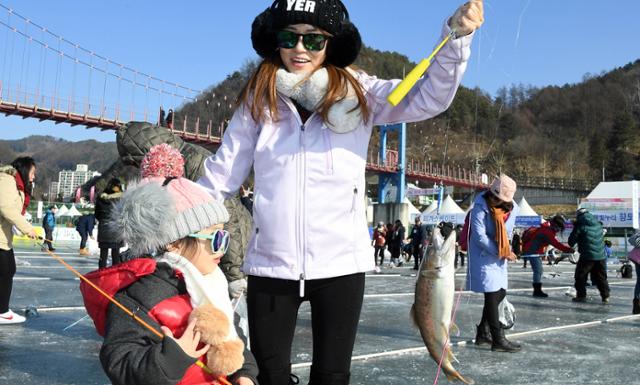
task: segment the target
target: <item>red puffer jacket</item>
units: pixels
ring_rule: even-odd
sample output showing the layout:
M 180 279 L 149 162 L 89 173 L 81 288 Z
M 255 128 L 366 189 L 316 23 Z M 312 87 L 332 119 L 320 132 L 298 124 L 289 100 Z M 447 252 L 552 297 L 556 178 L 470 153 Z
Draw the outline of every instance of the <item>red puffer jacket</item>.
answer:
M 100 357 L 105 371 L 114 384 L 148 383 L 153 384 L 218 384 L 218 377 L 209 374 L 195 364 L 195 359 L 188 357 L 175 342 L 167 338 L 162 340 L 133 319 L 123 310 L 110 303 L 108 299 L 82 280 L 80 287 L 87 311 L 94 322 L 97 332 L 105 338 Z M 89 280 L 158 331 L 161 325 L 168 327 L 177 339 L 182 335 L 188 324 L 189 316 L 193 310 L 181 274 L 165 264 L 158 264 L 152 259 L 142 258 L 132 260 L 107 269 L 98 270 L 85 275 Z M 243 376 L 255 379 L 257 372 L 253 358 L 247 350 L 245 356 L 245 366 L 231 377 Z M 199 361 L 206 362 L 206 356 L 202 356 Z
M 549 222 L 545 222 L 537 229 L 534 235 L 531 239 L 526 240 L 522 247 L 522 254 L 526 256 L 527 255 L 543 254 L 546 246 L 551 245 L 563 252 L 572 253 L 574 250 L 568 246 L 563 244 L 556 239 L 556 232 L 551 226 Z

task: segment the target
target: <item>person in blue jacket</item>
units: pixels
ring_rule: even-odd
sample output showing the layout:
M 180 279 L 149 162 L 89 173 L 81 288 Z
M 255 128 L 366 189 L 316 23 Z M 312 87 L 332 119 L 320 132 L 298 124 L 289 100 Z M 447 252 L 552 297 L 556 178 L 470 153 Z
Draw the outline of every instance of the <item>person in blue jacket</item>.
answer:
M 55 206 L 50 206 L 46 212 L 43 218 L 43 226 L 45 233 L 45 240 L 42 249 L 44 252 L 48 248 L 49 251 L 55 251 L 55 248 L 52 246 L 53 234 L 56 224 L 55 213 L 56 215 L 57 209 Z
M 78 220 L 76 227 L 76 231 L 80 234 L 81 240 L 79 251 L 79 255 L 90 255 L 89 250 L 86 246 L 87 240 L 89 237 L 94 240 L 93 233 L 95 222 L 95 218 L 94 214 L 86 214 L 81 216 Z
M 469 225 L 470 238 L 469 242 L 467 283 L 468 289 L 480 293 L 484 293 L 484 305 L 481 322 L 477 327 L 475 345 L 481 345 L 490 344 L 492 351 L 511 352 L 518 352 L 522 347 L 506 339 L 504 332 L 499 320 L 498 306 L 506 296 L 506 292 L 508 285 L 508 275 L 507 262 L 517 260 L 509 244 L 509 238 L 515 224 L 518 207 L 513 200 L 516 189 L 516 181 L 503 174 L 494 180 L 489 189 L 476 197 L 470 216 Z

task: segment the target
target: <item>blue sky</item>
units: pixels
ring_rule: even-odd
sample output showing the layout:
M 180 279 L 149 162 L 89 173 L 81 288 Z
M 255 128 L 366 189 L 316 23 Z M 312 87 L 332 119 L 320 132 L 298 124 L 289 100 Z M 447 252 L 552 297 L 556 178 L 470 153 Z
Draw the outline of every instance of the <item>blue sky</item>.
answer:
M 178 83 L 196 89 L 203 89 L 222 80 L 246 61 L 256 57 L 250 43 L 250 26 L 254 17 L 271 3 L 263 0 L 211 1 L 121 1 L 86 1 L 66 0 L 53 3 L 43 0 L 0 0 L 1 4 L 66 38 L 113 60 L 161 79 Z M 485 24 L 475 38 L 472 57 L 463 84 L 468 87 L 479 87 L 493 95 L 499 87 L 520 83 L 541 86 L 580 82 L 585 73 L 599 74 L 640 58 L 640 45 L 637 40 L 637 17 L 640 13 L 640 0 L 599 1 L 593 0 L 485 0 Z M 395 50 L 416 61 L 427 55 L 438 39 L 442 23 L 463 1 L 403 0 L 383 1 L 345 0 L 353 21 L 358 27 L 366 44 L 380 50 Z M 116 140 L 114 133 L 63 124 L 57 125 L 30 119 L 0 116 L 0 139 L 14 139 L 36 134 L 52 135 L 69 140 L 96 139 L 102 141 Z M 7 50 L 6 28 L 0 26 L 0 56 Z M 6 11 L 0 8 L 0 21 L 10 21 Z

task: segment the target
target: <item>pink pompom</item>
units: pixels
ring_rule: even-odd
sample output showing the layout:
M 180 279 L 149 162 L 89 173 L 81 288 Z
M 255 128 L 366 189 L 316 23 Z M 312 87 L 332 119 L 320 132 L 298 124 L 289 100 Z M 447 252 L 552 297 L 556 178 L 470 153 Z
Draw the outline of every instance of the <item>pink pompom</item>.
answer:
M 141 163 L 140 169 L 142 178 L 157 177 L 182 177 L 184 174 L 184 158 L 178 150 L 165 143 L 153 146 L 145 156 Z

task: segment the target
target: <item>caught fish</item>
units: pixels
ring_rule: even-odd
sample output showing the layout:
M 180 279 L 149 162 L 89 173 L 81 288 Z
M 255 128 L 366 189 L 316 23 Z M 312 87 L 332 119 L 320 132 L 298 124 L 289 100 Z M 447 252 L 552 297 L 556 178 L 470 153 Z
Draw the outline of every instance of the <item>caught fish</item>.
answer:
M 423 340 L 432 358 L 442 369 L 449 381 L 459 380 L 466 384 L 474 384 L 473 380 L 464 377 L 452 366 L 452 361 L 457 361 L 450 348 L 449 343 L 450 327 L 456 328 L 451 322 L 455 288 L 455 271 L 454 266 L 456 235 L 450 228 L 443 231 L 438 227 L 433 230 L 432 243 L 419 270 L 415 291 L 415 298 L 411 310 L 411 317 L 420 331 Z

